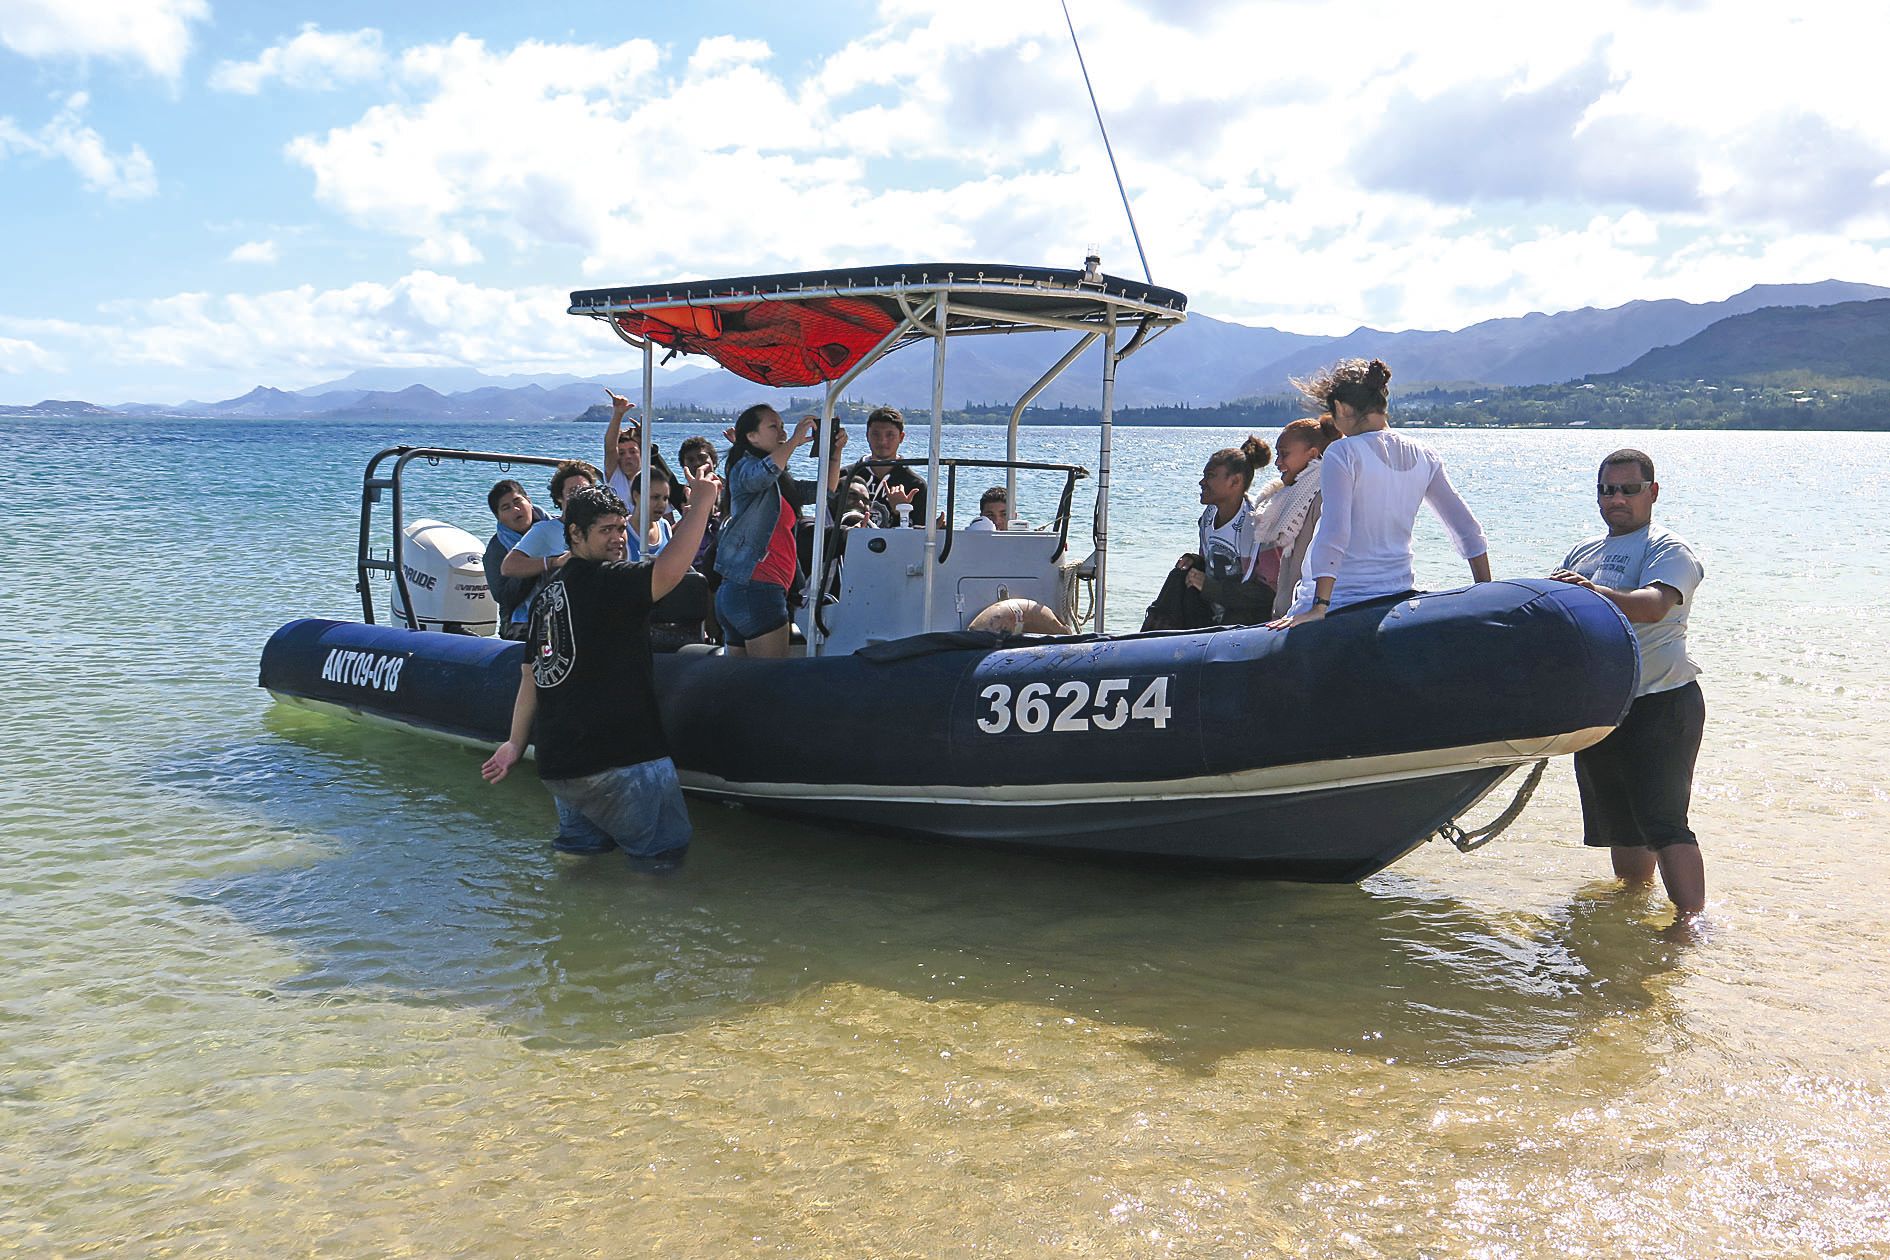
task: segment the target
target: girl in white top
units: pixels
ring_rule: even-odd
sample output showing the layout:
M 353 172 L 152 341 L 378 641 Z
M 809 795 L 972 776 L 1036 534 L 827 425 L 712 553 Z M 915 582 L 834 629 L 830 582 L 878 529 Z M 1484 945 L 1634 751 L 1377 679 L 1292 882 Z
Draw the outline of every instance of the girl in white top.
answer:
M 1487 545 L 1477 520 L 1450 483 L 1441 459 L 1425 445 L 1389 430 L 1388 405 L 1390 370 L 1382 361 L 1353 359 L 1335 364 L 1308 382 L 1299 382 L 1302 392 L 1328 409 L 1343 438 L 1326 448 L 1321 476 L 1322 511 L 1309 548 L 1290 615 L 1269 624 L 1280 629 L 1323 618 L 1329 609 L 1410 590 L 1414 582 L 1411 536 L 1419 506 L 1426 503 L 1440 516 L 1476 582 L 1490 581 Z
M 648 533 L 642 540 L 638 539 L 635 524 L 639 516 L 639 493 L 642 478 L 630 480 L 631 497 L 627 501 L 631 527 L 627 545 L 627 560 L 632 563 L 653 559 L 667 546 L 672 534 L 670 515 L 672 484 L 669 478 L 661 469 L 652 468 L 650 483 L 650 516 Z
M 1329 415 L 1292 421 L 1284 427 L 1274 443 L 1275 465 L 1280 475 L 1250 496 L 1257 519 L 1254 526 L 1255 544 L 1260 549 L 1254 571 L 1259 578 L 1275 588 L 1277 595 L 1270 615 L 1277 617 L 1289 614 L 1307 550 L 1321 513 L 1320 482 L 1324 450 L 1342 437 Z

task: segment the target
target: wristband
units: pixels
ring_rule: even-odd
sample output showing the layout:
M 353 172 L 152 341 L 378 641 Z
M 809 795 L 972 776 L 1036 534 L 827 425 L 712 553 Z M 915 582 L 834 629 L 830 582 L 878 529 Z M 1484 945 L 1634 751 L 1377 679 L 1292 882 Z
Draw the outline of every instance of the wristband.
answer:
M 1313 607 L 1330 607 L 1330 599 L 1317 597 L 1310 602 Z

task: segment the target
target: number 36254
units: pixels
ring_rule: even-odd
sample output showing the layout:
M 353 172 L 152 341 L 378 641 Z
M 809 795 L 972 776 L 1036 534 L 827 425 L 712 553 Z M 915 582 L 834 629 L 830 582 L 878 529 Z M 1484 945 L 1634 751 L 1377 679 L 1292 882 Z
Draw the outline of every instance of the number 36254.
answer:
M 1061 683 L 1031 682 L 1015 690 L 1008 684 L 990 684 L 979 693 L 984 708 L 976 723 L 980 730 L 995 735 L 1015 729 L 1021 733 L 1108 731 L 1119 730 L 1131 721 L 1148 722 L 1156 729 L 1165 729 L 1172 712 L 1168 699 L 1169 676 L 1160 676 L 1147 683 L 1132 697 L 1134 680 L 1123 678 L 1097 680 L 1093 686 L 1088 680 L 1072 680 Z

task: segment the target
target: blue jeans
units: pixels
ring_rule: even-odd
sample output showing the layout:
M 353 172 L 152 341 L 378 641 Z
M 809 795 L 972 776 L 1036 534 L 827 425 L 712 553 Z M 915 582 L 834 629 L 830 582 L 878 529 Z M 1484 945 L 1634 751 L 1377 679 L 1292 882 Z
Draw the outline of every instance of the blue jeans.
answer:
M 682 852 L 691 840 L 691 827 L 673 759 L 666 757 L 575 778 L 544 781 L 557 806 L 560 828 L 554 847 L 572 853 L 602 853 L 616 846 L 635 859 Z
M 785 588 L 770 583 L 748 581 L 725 577 L 715 596 L 715 614 L 724 631 L 725 642 L 732 647 L 742 646 L 749 640 L 761 637 L 787 624 L 790 620 Z

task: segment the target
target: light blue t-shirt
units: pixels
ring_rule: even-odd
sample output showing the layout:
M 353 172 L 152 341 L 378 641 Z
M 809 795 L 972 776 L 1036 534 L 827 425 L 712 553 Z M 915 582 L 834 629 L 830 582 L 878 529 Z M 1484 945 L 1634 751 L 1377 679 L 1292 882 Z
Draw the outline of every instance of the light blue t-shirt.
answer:
M 1564 566 L 1600 585 L 1616 591 L 1630 591 L 1657 584 L 1672 588 L 1681 598 L 1660 622 L 1634 625 L 1641 652 L 1641 681 L 1637 697 L 1682 687 L 1699 676 L 1699 666 L 1686 654 L 1686 622 L 1695 591 L 1704 576 L 1703 567 L 1683 539 L 1652 523 L 1645 528 L 1626 535 L 1604 535 L 1580 543 L 1569 552 Z
M 635 528 L 633 516 L 627 539 L 627 560 L 632 563 L 654 558 L 664 550 L 671 540 L 672 531 L 669 521 L 659 517 L 654 523 L 658 530 L 659 540 L 656 544 L 645 547 L 641 545 Z
M 564 554 L 568 549 L 561 519 L 554 518 L 534 523 L 514 547 L 513 551 L 541 560 Z M 525 599 L 514 611 L 512 618 L 513 623 L 526 623 L 529 619 L 531 599 Z

